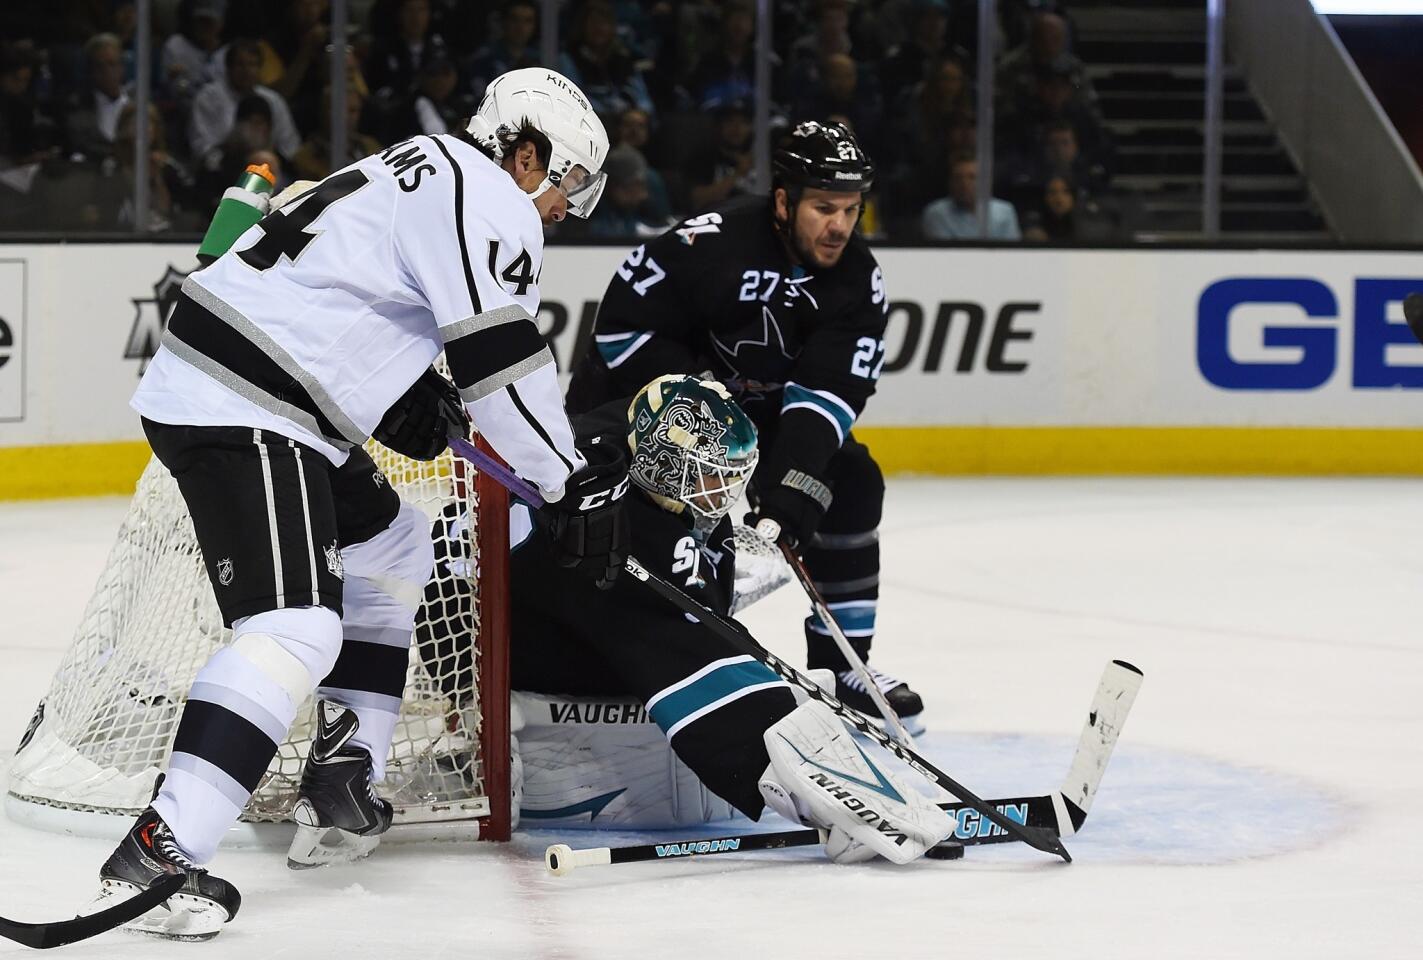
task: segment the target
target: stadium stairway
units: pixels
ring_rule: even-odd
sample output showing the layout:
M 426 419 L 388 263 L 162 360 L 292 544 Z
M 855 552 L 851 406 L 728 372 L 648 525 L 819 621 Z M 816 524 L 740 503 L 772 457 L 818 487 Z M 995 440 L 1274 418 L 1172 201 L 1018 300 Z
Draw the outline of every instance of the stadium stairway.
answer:
M 1077 32 L 1075 47 L 1097 92 L 1100 108 L 1115 145 L 1115 174 L 1111 183 L 1129 217 L 1128 226 L 1137 241 L 1188 241 L 1202 238 L 1204 116 L 1206 29 L 1205 0 L 1137 0 L 1130 7 L 1079 1 L 1070 8 Z M 1224 80 L 1221 233 L 1223 239 L 1264 244 L 1328 240 L 1334 237 L 1306 183 L 1238 68 L 1230 64 L 1227 48 Z

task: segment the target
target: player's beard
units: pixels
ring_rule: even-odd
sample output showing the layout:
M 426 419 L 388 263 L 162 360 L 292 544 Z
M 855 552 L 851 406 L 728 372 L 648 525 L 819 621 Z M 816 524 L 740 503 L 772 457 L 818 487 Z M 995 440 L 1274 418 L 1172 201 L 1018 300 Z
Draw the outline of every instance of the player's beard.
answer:
M 798 211 L 801 201 L 797 200 L 789 209 L 791 221 L 787 222 L 777 217 L 776 224 L 786 243 L 793 258 L 806 268 L 827 270 L 836 266 L 848 247 L 848 240 L 838 248 L 830 262 L 822 262 L 813 243 L 809 248 L 803 243 L 796 225 Z

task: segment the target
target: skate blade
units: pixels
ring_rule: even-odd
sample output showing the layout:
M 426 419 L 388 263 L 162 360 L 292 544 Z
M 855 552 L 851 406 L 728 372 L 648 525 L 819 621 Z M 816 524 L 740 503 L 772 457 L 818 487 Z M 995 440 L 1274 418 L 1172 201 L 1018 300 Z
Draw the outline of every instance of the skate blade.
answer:
M 225 910 L 213 902 L 180 892 L 142 916 L 126 924 L 121 928 L 127 932 L 178 941 L 201 941 L 215 938 L 229 918 Z M 137 885 L 113 879 L 102 881 L 101 893 L 82 911 L 86 915 L 106 908 L 131 897 L 141 891 Z
M 299 870 L 314 869 L 328 864 L 352 862 L 369 856 L 380 843 L 380 835 L 361 836 L 335 827 L 324 827 L 299 824 L 289 848 L 287 864 L 290 869 Z

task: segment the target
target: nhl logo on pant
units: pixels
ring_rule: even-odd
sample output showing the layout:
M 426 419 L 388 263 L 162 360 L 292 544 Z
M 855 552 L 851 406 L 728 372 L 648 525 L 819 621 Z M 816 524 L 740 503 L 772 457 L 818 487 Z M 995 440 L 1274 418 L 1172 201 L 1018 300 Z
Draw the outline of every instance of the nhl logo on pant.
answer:
M 230 558 L 224 558 L 218 562 L 218 581 L 223 586 L 230 585 L 234 576 L 233 563 Z
M 334 542 L 324 548 L 325 559 L 329 572 L 338 579 L 344 580 L 344 571 L 343 562 L 338 543 Z

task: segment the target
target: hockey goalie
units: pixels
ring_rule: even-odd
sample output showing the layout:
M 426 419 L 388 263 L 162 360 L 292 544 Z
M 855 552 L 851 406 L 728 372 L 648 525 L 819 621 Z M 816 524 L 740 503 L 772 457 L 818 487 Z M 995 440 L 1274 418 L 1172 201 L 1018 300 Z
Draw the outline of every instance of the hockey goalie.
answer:
M 628 577 L 605 590 L 569 575 L 533 532 L 542 519 L 522 504 L 511 515 L 512 671 L 518 756 L 515 805 L 527 826 L 668 828 L 745 816 L 757 821 L 768 806 L 784 816 L 828 831 L 827 853 L 839 863 L 882 856 L 900 864 L 914 859 L 951 832 L 952 819 L 861 751 L 842 722 L 821 703 L 799 702 L 793 688 L 753 657 L 741 653 Z M 732 608 L 737 547 L 729 513 L 757 465 L 756 429 L 719 383 L 678 375 L 655 379 L 629 401 L 614 401 L 573 420 L 581 444 L 623 444 L 630 458 L 630 550 L 645 567 L 721 615 Z M 468 564 L 459 547 L 458 514 L 446 513 L 435 523 L 436 564 Z M 458 652 L 466 637 L 425 633 L 416 637 L 420 655 L 430 662 Z M 425 603 L 456 606 L 467 601 L 458 577 L 432 580 Z M 448 608 L 420 623 L 459 623 Z

